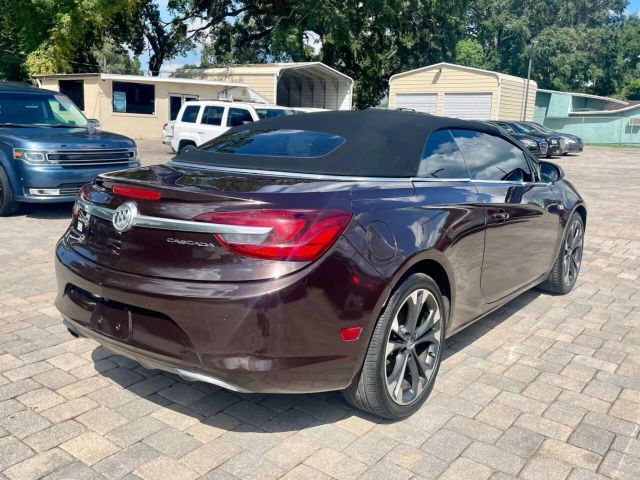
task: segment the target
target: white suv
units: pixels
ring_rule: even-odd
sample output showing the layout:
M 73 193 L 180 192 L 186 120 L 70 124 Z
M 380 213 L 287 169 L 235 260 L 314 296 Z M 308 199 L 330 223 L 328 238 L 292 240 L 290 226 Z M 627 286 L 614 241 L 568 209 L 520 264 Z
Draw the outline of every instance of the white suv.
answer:
M 294 110 L 284 107 L 264 104 L 211 100 L 186 101 L 178 113 L 173 129 L 173 136 L 171 140 L 171 145 L 174 151 L 178 152 L 189 146 L 198 146 L 222 134 L 230 128 L 266 118 L 277 117 L 295 114 Z

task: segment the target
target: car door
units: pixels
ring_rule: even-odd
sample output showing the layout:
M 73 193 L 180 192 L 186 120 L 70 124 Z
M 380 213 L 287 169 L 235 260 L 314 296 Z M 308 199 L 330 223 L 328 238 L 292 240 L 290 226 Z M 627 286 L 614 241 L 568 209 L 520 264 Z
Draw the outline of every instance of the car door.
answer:
M 218 105 L 205 105 L 201 116 L 199 120 L 198 137 L 198 146 L 210 140 L 217 137 L 226 131 L 228 129 L 223 126 L 223 118 L 225 107 Z
M 514 143 L 500 136 L 471 130 L 453 130 L 452 133 L 468 165 L 471 177 L 484 203 L 484 211 L 486 223 L 484 253 L 482 266 L 481 289 L 487 303 L 494 302 L 543 277 L 552 265 L 561 228 L 558 201 L 553 188 L 548 184 L 538 181 L 537 174 L 527 153 Z
M 416 177 L 413 182 L 417 199 L 424 216 L 411 227 L 417 232 L 416 243 L 424 249 L 435 248 L 444 253 L 456 285 L 455 311 L 448 331 L 454 331 L 466 323 L 486 312 L 487 308 L 480 287 L 482 263 L 484 248 L 485 224 L 484 207 L 477 189 L 471 180 L 468 168 L 450 131 L 446 130 L 439 130 L 432 133 L 426 141 Z

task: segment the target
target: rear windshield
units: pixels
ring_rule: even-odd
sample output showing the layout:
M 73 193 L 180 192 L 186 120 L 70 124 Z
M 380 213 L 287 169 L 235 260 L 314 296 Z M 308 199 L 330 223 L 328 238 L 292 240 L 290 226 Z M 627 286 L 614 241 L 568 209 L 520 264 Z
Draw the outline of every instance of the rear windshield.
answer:
M 345 142 L 344 138 L 337 135 L 315 131 L 287 129 L 265 130 L 254 129 L 235 132 L 218 137 L 198 148 L 210 152 L 255 156 L 282 157 L 313 158 L 325 156 L 335 150 Z

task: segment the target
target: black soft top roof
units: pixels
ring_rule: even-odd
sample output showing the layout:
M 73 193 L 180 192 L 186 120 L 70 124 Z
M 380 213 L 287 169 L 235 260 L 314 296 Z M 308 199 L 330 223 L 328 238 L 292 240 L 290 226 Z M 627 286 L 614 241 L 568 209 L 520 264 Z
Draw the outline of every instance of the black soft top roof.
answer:
M 325 156 L 313 158 L 279 157 L 235 154 L 206 151 L 206 143 L 199 149 L 187 151 L 177 156 L 176 161 L 246 169 L 279 171 L 310 174 L 375 177 L 411 177 L 417 174 L 423 148 L 428 137 L 434 131 L 444 129 L 471 129 L 505 137 L 497 127 L 479 122 L 468 121 L 413 112 L 377 109 L 358 111 L 337 111 L 302 114 L 263 120 L 231 129 L 224 135 L 249 130 L 264 130 L 293 129 L 324 132 L 344 137 L 346 142 Z

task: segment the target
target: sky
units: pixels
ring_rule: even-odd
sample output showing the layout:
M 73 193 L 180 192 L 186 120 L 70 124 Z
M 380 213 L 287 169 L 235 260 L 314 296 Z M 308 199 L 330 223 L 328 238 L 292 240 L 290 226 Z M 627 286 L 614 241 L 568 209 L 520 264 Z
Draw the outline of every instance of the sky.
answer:
M 168 75 L 175 70 L 186 64 L 194 64 L 198 65 L 200 62 L 200 48 L 196 48 L 195 50 L 189 52 L 185 55 L 181 57 L 166 61 L 165 61 L 161 70 L 161 75 Z M 627 12 L 640 14 L 640 0 L 630 0 L 627 8 Z M 158 2 L 164 19 L 168 19 L 169 17 L 167 9 L 167 4 L 168 0 L 158 0 Z M 145 53 L 139 57 L 140 59 L 143 70 L 147 73 L 149 55 Z

